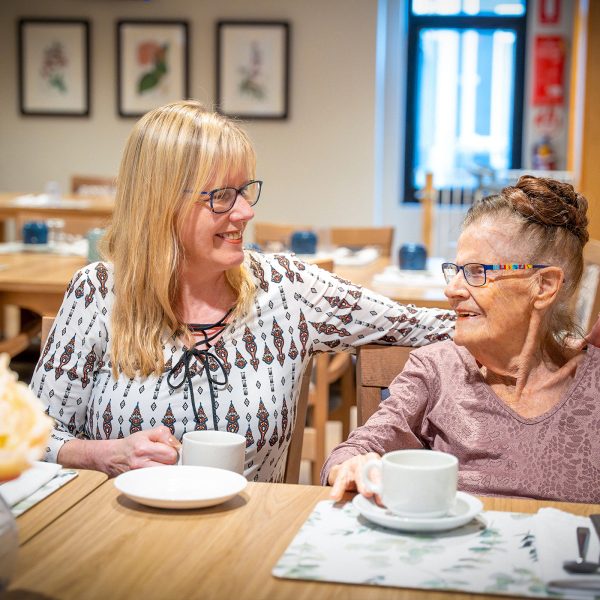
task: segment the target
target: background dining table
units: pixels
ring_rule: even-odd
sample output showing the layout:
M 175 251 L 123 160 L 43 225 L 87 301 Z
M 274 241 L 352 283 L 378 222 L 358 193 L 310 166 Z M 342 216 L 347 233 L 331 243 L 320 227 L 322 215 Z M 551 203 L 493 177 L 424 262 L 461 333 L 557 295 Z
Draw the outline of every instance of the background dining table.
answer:
M 110 479 L 92 491 L 21 546 L 17 560 L 17 571 L 5 598 L 102 599 L 165 598 L 313 600 L 317 598 L 361 599 L 444 600 L 474 598 L 470 594 L 279 579 L 272 576 L 271 571 L 317 503 L 328 498 L 329 489 L 324 487 L 250 482 L 245 490 L 224 504 L 210 508 L 180 511 L 145 507 L 120 494 Z M 600 511 L 600 505 L 563 503 L 511 498 L 482 498 L 486 510 L 512 511 L 530 513 L 548 505 L 583 516 Z M 345 501 L 351 500 L 352 494 L 346 494 Z M 498 596 L 477 595 L 490 599 Z M 52 504 L 53 496 L 44 501 Z

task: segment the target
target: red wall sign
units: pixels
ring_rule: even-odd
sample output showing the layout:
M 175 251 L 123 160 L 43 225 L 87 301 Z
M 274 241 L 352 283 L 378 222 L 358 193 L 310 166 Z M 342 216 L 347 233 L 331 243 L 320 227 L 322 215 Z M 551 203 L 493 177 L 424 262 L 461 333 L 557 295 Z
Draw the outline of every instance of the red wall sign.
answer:
M 545 106 L 550 105 L 559 106 L 564 104 L 565 86 L 564 78 L 566 49 L 564 37 L 560 36 L 536 36 L 534 50 L 534 84 L 533 105 L 538 106 Z
M 560 6 L 561 0 L 539 0 L 539 13 L 538 15 L 540 24 L 555 24 L 559 23 L 560 17 Z

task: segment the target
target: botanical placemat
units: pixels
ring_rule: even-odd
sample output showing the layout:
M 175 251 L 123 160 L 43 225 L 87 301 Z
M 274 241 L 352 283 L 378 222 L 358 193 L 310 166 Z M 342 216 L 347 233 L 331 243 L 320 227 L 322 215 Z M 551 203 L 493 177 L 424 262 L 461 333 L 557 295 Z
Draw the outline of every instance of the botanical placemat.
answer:
M 318 504 L 272 571 L 273 575 L 283 578 L 425 589 L 454 590 L 477 593 L 540 597 L 560 597 L 555 594 L 548 594 L 539 574 L 534 537 L 534 515 L 493 511 L 487 512 L 463 527 L 447 532 L 424 534 L 409 534 L 381 527 L 370 522 L 360 515 L 351 502 L 340 505 L 327 500 Z

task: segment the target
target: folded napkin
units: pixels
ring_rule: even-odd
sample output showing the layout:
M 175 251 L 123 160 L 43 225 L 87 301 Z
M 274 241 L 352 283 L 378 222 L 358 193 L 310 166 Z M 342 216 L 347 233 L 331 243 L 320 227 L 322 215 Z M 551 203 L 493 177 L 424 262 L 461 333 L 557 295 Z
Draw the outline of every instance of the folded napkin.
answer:
M 12 507 L 36 491 L 56 476 L 62 467 L 58 464 L 35 461 L 30 469 L 21 474 L 18 478 L 0 485 L 0 494 L 8 505 Z
M 546 585 L 549 592 L 561 593 L 570 598 L 592 598 L 600 595 L 600 575 L 591 575 L 569 574 L 563 568 L 563 561 L 576 560 L 578 556 L 576 529 L 581 526 L 590 528 L 591 533 L 587 559 L 591 561 L 597 561 L 600 551 L 600 543 L 589 518 L 578 516 L 552 508 L 539 509 L 534 518 L 534 528 L 540 577 Z M 581 581 L 586 589 L 581 589 Z
M 334 250 L 333 254 L 334 264 L 341 266 L 363 266 L 375 261 L 379 256 L 379 250 L 374 247 L 367 247 L 354 251 L 351 249 L 344 247 L 339 247 Z

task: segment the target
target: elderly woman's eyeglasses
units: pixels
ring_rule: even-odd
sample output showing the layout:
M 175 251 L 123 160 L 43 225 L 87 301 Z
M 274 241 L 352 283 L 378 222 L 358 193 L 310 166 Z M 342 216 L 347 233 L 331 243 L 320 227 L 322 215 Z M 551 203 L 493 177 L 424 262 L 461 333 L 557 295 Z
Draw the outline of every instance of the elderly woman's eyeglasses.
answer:
M 492 264 L 468 263 L 462 266 L 447 262 L 442 264 L 442 270 L 447 284 L 462 270 L 464 276 L 467 283 L 474 287 L 484 286 L 487 280 L 486 271 L 494 271 L 517 270 L 544 268 L 550 265 L 534 264 Z
M 240 188 L 228 187 L 221 188 L 206 192 L 201 192 L 201 195 L 209 197 L 208 202 L 212 211 L 218 214 L 225 213 L 232 209 L 237 199 L 238 195 L 242 196 L 250 206 L 254 206 L 258 201 L 261 192 L 263 181 L 255 180 L 249 182 Z

